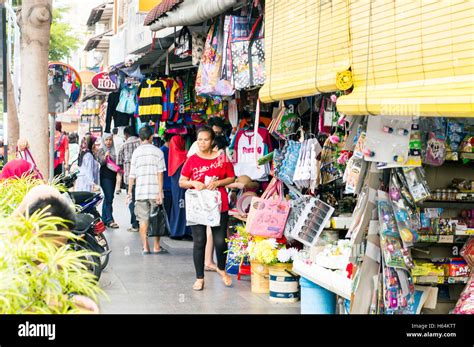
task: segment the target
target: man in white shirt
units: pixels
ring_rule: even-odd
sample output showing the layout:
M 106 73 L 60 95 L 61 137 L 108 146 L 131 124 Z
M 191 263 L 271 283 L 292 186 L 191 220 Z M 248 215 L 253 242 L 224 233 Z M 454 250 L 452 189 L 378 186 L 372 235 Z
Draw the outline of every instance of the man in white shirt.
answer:
M 153 134 L 149 127 L 145 126 L 140 129 L 139 135 L 142 144 L 133 152 L 130 169 L 128 193 L 128 201 L 131 201 L 133 187 L 135 184 L 135 211 L 136 217 L 139 222 L 139 228 L 140 234 L 143 244 L 143 254 L 159 254 L 164 253 L 167 251 L 160 246 L 159 237 L 154 237 L 154 247 L 151 253 L 147 235 L 150 214 L 157 206 L 162 204 L 164 196 L 163 191 L 163 173 L 166 169 L 163 152 L 157 147 L 152 144 Z

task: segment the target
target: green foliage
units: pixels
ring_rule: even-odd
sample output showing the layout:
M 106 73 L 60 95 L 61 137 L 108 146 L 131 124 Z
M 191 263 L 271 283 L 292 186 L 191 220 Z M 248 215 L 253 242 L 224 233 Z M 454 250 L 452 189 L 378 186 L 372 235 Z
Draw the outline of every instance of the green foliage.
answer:
M 79 313 L 83 312 L 73 301 L 71 294 L 84 295 L 97 302 L 99 295 L 106 295 L 100 288 L 94 275 L 87 270 L 85 257 L 94 253 L 86 251 L 74 251 L 60 240 L 78 238 L 70 232 L 63 231 L 65 224 L 62 218 L 50 216 L 47 210 L 37 211 L 31 216 L 12 215 L 11 213 L 30 189 L 43 182 L 27 178 L 23 179 L 3 182 L 0 185 L 0 314 L 42 313 L 47 314 L 70 313 Z
M 70 9 L 66 7 L 67 8 L 53 8 L 53 16 L 50 35 L 49 61 L 59 61 L 70 56 L 79 46 L 80 40 L 76 37 L 72 31 L 72 26 L 68 23 L 62 21 L 64 14 Z

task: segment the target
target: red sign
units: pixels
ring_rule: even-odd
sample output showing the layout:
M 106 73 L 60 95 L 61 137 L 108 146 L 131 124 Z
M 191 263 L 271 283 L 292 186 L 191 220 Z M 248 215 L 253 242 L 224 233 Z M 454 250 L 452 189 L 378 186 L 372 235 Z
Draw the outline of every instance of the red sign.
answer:
M 102 72 L 93 76 L 92 81 L 92 83 L 93 87 L 99 91 L 104 92 L 112 92 L 117 90 L 117 86 L 116 85 L 109 77 L 108 73 L 106 72 Z

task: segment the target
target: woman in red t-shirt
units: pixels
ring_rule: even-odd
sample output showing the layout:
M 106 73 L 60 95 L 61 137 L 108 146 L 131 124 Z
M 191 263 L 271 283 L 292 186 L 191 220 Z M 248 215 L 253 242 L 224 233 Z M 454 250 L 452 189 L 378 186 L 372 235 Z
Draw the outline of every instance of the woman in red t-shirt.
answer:
M 199 191 L 206 189 L 213 190 L 218 189 L 221 194 L 222 200 L 220 226 L 211 228 L 216 249 L 218 267 L 217 271 L 221 276 L 225 285 L 230 287 L 232 280 L 225 270 L 227 245 L 225 239 L 227 235 L 228 213 L 228 196 L 225 186 L 235 182 L 235 175 L 232 163 L 227 158 L 226 153 L 217 153 L 213 151 L 215 134 L 211 128 L 204 126 L 197 131 L 197 139 L 198 149 L 197 153 L 188 158 L 182 169 L 179 184 L 182 189 L 195 189 Z M 204 286 L 204 271 L 205 249 L 207 240 L 206 229 L 206 225 L 196 225 L 191 227 L 194 241 L 193 254 L 197 280 L 193 286 L 193 290 L 202 290 Z M 205 182 L 210 182 L 206 186 Z

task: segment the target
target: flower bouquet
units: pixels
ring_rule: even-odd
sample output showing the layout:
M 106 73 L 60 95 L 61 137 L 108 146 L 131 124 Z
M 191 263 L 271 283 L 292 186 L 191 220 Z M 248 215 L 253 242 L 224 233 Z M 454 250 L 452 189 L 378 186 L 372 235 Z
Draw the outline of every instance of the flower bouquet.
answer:
M 247 250 L 250 260 L 267 265 L 274 265 L 278 263 L 292 263 L 295 257 L 298 253 L 298 249 L 294 247 L 287 247 L 287 239 L 283 236 L 281 239 L 257 237 L 251 237 L 253 238 L 249 241 Z

